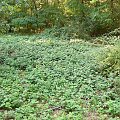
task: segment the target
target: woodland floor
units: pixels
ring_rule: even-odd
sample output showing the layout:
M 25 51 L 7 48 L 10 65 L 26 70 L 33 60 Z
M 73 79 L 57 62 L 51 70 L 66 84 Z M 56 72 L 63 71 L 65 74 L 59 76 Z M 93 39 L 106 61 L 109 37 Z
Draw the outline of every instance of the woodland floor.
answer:
M 110 96 L 114 96 L 113 91 L 111 87 L 111 79 L 103 77 L 98 71 L 99 66 L 98 61 L 99 56 L 107 49 L 105 48 L 111 47 L 110 45 L 94 44 L 80 40 L 73 40 L 69 41 L 61 40 L 63 41 L 48 39 L 42 39 L 38 37 L 40 36 L 35 37 L 23 36 L 16 36 L 8 35 L 6 36 L 1 36 L 0 39 L 0 120 L 120 120 L 120 116 L 115 113 L 115 109 L 120 109 L 115 106 L 111 103 L 117 102 Z M 118 104 L 120 105 L 119 101 Z

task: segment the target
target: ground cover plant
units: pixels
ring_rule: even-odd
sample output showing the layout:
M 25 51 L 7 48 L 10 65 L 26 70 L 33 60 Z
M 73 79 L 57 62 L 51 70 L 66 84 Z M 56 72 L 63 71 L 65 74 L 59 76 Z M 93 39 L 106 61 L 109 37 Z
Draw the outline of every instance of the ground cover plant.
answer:
M 107 77 L 103 75 L 99 69 L 99 65 L 96 56 L 99 55 L 105 51 L 106 47 L 105 45 L 98 45 L 91 43 L 82 41 L 72 42 L 68 41 L 52 39 L 40 39 L 44 37 L 37 35 L 31 36 L 5 35 L 0 37 L 0 119 L 3 120 L 96 120 L 120 120 L 120 104 L 119 87 L 117 87 L 120 79 L 119 75 L 115 76 L 113 74 L 109 74 Z

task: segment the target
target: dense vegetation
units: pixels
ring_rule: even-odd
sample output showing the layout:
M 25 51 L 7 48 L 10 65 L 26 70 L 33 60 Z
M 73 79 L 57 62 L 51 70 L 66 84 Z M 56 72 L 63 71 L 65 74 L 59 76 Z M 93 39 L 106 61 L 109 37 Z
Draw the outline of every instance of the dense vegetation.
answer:
M 120 120 L 120 0 L 0 0 L 0 120 Z
M 120 27 L 120 1 L 118 0 L 1 0 L 0 3 L 0 33 L 7 33 L 11 32 L 26 33 L 30 32 L 35 33 L 39 33 L 47 29 L 47 28 L 51 28 L 55 36 L 59 36 L 62 34 L 66 35 L 67 39 L 70 37 L 76 38 L 83 38 L 83 37 L 87 38 L 90 36 L 97 36 L 110 31 L 116 28 Z
M 116 47 L 116 51 L 111 50 L 111 52 L 109 52 L 110 47 L 117 46 L 120 40 L 119 37 L 107 37 L 108 41 L 108 45 L 92 43 L 89 42 L 73 40 L 69 41 L 59 41 L 55 39 L 46 38 L 46 39 L 39 35 L 29 36 L 13 36 L 10 35 L 6 36 L 2 36 L 0 39 L 0 119 L 7 120 L 13 119 L 18 120 L 91 120 L 95 119 L 100 120 L 120 120 L 120 75 L 119 77 L 120 69 L 120 53 L 119 49 L 120 47 Z M 101 37 L 103 38 L 98 38 L 92 41 L 98 41 L 102 39 L 106 41 L 106 37 Z M 105 57 L 105 61 L 103 57 L 108 55 L 108 59 Z M 103 60 L 97 59 L 102 56 Z M 109 67 L 104 67 L 109 65 Z M 110 69 L 110 64 L 112 69 Z M 107 54 L 110 53 L 110 55 Z

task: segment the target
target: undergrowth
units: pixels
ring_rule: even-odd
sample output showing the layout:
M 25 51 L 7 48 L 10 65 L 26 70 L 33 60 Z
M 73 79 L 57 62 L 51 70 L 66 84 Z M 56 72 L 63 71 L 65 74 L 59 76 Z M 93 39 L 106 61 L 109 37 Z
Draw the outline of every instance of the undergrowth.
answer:
M 106 78 L 97 71 L 98 64 L 96 60 L 96 54 L 102 53 L 103 47 L 97 47 L 90 44 L 78 42 L 77 43 L 66 41 L 59 41 L 50 39 L 40 40 L 44 37 L 38 36 L 30 36 L 32 37 L 24 36 L 4 36 L 0 38 L 0 120 L 7 120 L 11 119 L 16 120 L 80 120 L 95 119 L 100 120 L 111 119 L 120 119 L 119 112 L 120 101 L 119 96 L 116 91 L 118 90 L 113 88 L 119 84 L 115 83 L 113 87 L 113 77 Z M 119 75 L 115 79 L 119 79 Z

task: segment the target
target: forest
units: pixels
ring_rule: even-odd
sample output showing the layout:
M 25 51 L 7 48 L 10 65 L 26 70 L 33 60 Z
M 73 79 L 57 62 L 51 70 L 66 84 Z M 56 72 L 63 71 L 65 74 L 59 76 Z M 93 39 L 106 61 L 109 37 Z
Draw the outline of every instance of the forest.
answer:
M 120 0 L 0 0 L 0 120 L 120 120 Z

